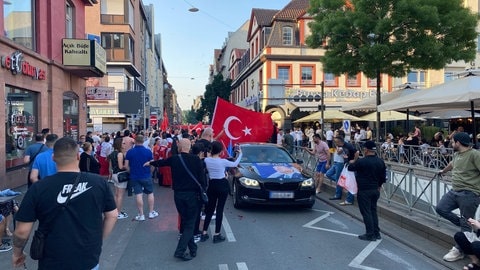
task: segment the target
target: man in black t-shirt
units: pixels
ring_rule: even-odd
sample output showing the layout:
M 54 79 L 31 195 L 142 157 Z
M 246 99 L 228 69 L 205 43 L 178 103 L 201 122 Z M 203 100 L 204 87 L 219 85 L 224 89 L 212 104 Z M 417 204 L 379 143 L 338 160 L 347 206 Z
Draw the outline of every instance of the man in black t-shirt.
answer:
M 24 198 L 16 215 L 16 226 L 13 243 L 14 248 L 12 261 L 14 267 L 24 266 L 26 255 L 23 251 L 27 242 L 35 221 L 39 221 L 39 229 L 48 235 L 45 242 L 43 258 L 39 260 L 38 269 L 93 269 L 98 265 L 102 246 L 103 239 L 109 235 L 112 230 L 117 219 L 117 211 L 113 196 L 108 184 L 101 176 L 88 173 L 80 173 L 78 165 L 79 156 L 77 143 L 72 138 L 64 137 L 55 143 L 53 153 L 54 160 L 57 165 L 57 173 L 47 177 L 32 185 Z M 73 187 L 78 177 L 78 186 Z

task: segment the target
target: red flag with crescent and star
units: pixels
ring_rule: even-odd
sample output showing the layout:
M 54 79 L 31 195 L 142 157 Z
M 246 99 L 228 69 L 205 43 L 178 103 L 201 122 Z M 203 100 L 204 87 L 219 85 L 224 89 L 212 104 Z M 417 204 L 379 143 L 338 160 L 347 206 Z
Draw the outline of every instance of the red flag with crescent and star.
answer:
M 273 124 L 270 113 L 264 113 L 252 111 L 235 105 L 227 101 L 217 97 L 216 104 L 212 120 L 212 127 L 214 131 L 214 137 L 221 134 L 217 139 L 223 143 L 226 147 L 231 142 L 235 144 L 241 142 L 268 142 L 272 135 L 273 129 Z

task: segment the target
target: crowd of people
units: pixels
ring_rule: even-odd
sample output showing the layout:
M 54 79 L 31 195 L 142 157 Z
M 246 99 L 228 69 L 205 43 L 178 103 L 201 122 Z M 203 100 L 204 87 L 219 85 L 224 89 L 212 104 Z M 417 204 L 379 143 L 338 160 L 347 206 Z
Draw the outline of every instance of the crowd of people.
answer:
M 203 130 L 193 131 L 174 129 L 168 132 L 153 130 L 132 133 L 128 130 L 99 134 L 90 131 L 80 136 L 78 142 L 69 137 L 60 138 L 55 134 L 46 133 L 37 135 L 35 143 L 29 146 L 25 153 L 24 163 L 29 166 L 28 189 L 19 207 L 15 201 L 8 205 L 8 213 L 16 212 L 16 225 L 13 233 L 9 231 L 11 215 L 0 215 L 0 230 L 13 235 L 13 243 L 6 242 L 0 246 L 0 252 L 11 250 L 13 245 L 13 265 L 16 267 L 24 265 L 26 256 L 24 249 L 36 222 L 40 222 L 34 234 L 53 235 L 44 242 L 43 257 L 39 259 L 39 269 L 56 269 L 64 267 L 71 269 L 99 269 L 99 261 L 102 239 L 108 236 L 117 221 L 130 216 L 122 208 L 125 194 L 134 195 L 137 208 L 137 212 L 133 220 L 140 222 L 158 217 L 159 213 L 155 210 L 154 183 L 173 188 L 176 208 L 179 214 L 179 228 L 180 236 L 174 256 L 181 260 L 190 260 L 196 256 L 197 242 L 206 241 L 209 237 L 207 230 L 211 220 L 215 220 L 215 232 L 212 238 L 214 243 L 220 243 L 226 240 L 221 231 L 224 207 L 229 193 L 229 187 L 224 169 L 237 166 L 243 154 L 238 150 L 236 160 L 232 161 L 223 158 L 224 145 L 214 140 L 214 131 L 208 127 Z M 120 181 L 120 174 L 128 172 L 129 181 Z M 69 239 L 66 244 L 54 239 L 63 239 L 69 235 L 78 235 Z M 201 200 L 202 191 L 208 195 L 208 202 Z M 70 224 L 66 230 L 57 224 Z M 146 197 L 147 211 L 144 213 L 144 197 Z M 114 183 L 112 193 L 109 182 Z M 200 227 L 201 216 L 205 220 Z M 187 174 L 190 169 L 193 173 Z
M 225 172 L 227 168 L 237 166 L 242 156 L 241 152 L 237 153 L 235 160 L 223 158 L 224 145 L 215 140 L 214 131 L 208 127 L 198 132 L 175 129 L 170 132 L 161 132 L 154 130 L 131 133 L 128 129 L 114 133 L 97 134 L 90 132 L 80 136 L 78 143 L 67 137 L 61 138 L 49 132 L 36 134 L 35 143 L 26 148 L 24 161 L 29 167 L 27 182 L 29 189 L 19 207 L 14 200 L 8 206 L 8 213 L 16 212 L 16 228 L 13 233 L 13 266 L 21 266 L 25 261 L 24 248 L 35 221 L 39 221 L 39 230 L 60 237 L 86 231 L 90 236 L 91 246 L 84 246 L 81 239 L 73 238 L 69 244 L 80 254 L 85 254 L 85 260 L 78 264 L 89 269 L 97 269 L 102 239 L 108 236 L 117 220 L 125 219 L 129 216 L 122 207 L 126 191 L 136 199 L 137 211 L 134 220 L 141 222 L 158 217 L 153 190 L 155 183 L 172 188 L 176 207 L 179 214 L 179 240 L 173 256 L 181 260 L 191 260 L 197 255 L 197 242 L 210 239 L 207 230 L 210 223 L 216 216 L 213 242 L 218 244 L 226 240 L 221 231 L 224 207 L 229 193 L 229 187 Z M 327 177 L 338 183 L 342 170 L 346 167 L 355 173 L 358 186 L 357 200 L 365 225 L 365 234 L 359 235 L 359 239 L 369 241 L 381 239 L 376 208 L 380 190 L 386 178 L 386 168 L 377 148 L 391 147 L 393 139 L 389 136 L 383 144 L 373 142 L 370 127 L 357 133 L 365 135 L 365 140 L 356 134 L 351 138 L 347 138 L 342 130 L 330 128 L 324 134 L 308 126 L 303 133 L 299 127 L 292 129 L 277 129 L 270 142 L 284 146 L 290 152 L 305 150 L 318 160 L 314 175 L 317 194 L 322 192 L 323 178 Z M 464 269 L 480 269 L 480 237 L 467 233 L 480 228 L 478 205 L 480 201 L 480 152 L 473 150 L 470 136 L 460 128 L 446 137 L 439 131 L 428 145 L 441 145 L 455 149 L 454 159 L 439 174 L 452 171 L 452 189 L 442 197 L 436 208 L 437 213 L 462 229 L 453 236 L 457 244 L 443 259 L 447 261 L 456 261 L 468 254 L 472 260 Z M 77 263 L 78 259 L 63 251 L 58 242 L 51 240 L 45 243 L 44 258 L 39 261 L 40 269 L 48 269 Z M 343 201 L 343 186 L 337 185 L 335 193 L 329 200 L 341 200 L 340 206 L 354 205 L 355 195 L 347 191 Z M 425 141 L 417 125 L 407 140 L 420 147 Z M 1 212 L 0 217 L 0 232 L 9 234 L 9 216 Z M 79 215 L 97 225 L 86 229 L 84 222 L 76 222 Z M 68 232 L 58 227 L 56 219 L 72 225 Z M 359 158 L 360 152 L 353 144 L 358 139 L 364 149 L 363 158 Z M 119 181 L 119 173 L 129 172 L 129 181 Z M 95 202 L 88 213 L 81 212 L 80 205 L 89 205 Z M 1 243 L 0 252 L 12 249 L 10 243 Z M 67 210 L 63 215 L 57 215 L 58 205 Z M 147 212 L 144 212 L 144 193 L 147 200 Z M 208 195 L 208 201 L 202 200 L 202 192 Z M 204 216 L 203 227 L 199 224 L 203 212 Z M 107 182 L 113 182 L 113 194 Z M 456 208 L 460 210 L 460 216 L 453 212 Z M 89 194 L 88 189 L 95 189 Z

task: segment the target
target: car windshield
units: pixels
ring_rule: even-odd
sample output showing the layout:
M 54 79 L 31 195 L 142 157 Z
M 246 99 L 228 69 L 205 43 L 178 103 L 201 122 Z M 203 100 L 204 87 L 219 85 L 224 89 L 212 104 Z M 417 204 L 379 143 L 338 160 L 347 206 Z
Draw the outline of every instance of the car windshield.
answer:
M 241 162 L 246 163 L 291 163 L 296 162 L 292 158 L 287 151 L 282 148 L 275 147 L 259 146 L 249 146 L 247 147 L 242 147 L 242 152 L 243 154 Z

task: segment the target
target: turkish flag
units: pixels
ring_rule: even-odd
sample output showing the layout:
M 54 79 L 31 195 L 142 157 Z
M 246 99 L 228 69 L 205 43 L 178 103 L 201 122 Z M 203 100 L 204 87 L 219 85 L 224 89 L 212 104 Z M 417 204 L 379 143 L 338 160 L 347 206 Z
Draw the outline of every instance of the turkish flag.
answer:
M 231 143 L 248 142 L 268 142 L 272 135 L 273 129 L 273 124 L 270 113 L 262 113 L 249 110 L 235 105 L 227 101 L 217 97 L 216 104 L 211 125 L 215 133 L 214 137 L 221 133 L 220 137 L 216 138 L 226 146 Z
M 163 118 L 161 124 L 161 129 L 162 131 L 166 131 L 169 125 L 168 116 L 165 109 L 164 108 Z

